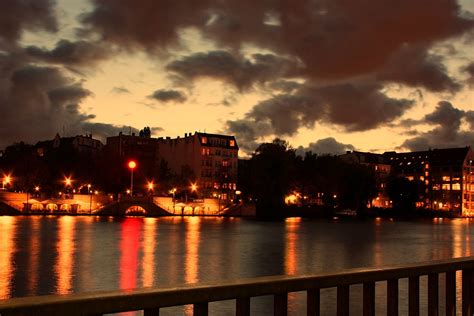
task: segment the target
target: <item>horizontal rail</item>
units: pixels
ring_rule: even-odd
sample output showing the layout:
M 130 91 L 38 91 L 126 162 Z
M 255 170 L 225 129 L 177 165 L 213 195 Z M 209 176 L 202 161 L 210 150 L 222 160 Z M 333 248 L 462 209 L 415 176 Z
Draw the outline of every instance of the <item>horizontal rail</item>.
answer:
M 276 295 L 279 299 L 279 304 L 285 305 L 280 294 L 291 292 L 318 290 L 322 288 L 338 287 L 341 291 L 341 300 L 344 301 L 346 294 L 346 286 L 354 284 L 369 284 L 373 282 L 384 281 L 394 282 L 399 279 L 453 272 L 461 270 L 470 272 L 474 270 L 474 257 L 467 257 L 423 263 L 403 265 L 381 268 L 358 268 L 335 273 L 295 276 L 272 276 L 226 282 L 191 285 L 186 285 L 170 288 L 147 288 L 135 290 L 120 290 L 103 292 L 83 293 L 68 295 L 54 295 L 16 298 L 0 301 L 0 312 L 1 316 L 14 315 L 78 315 L 99 314 L 139 310 L 144 310 L 175 306 L 206 303 L 216 301 L 235 299 L 245 306 L 247 298 L 268 295 Z M 463 287 L 469 290 L 468 300 L 472 300 L 472 272 Z M 473 302 L 468 302 L 468 308 L 472 308 Z

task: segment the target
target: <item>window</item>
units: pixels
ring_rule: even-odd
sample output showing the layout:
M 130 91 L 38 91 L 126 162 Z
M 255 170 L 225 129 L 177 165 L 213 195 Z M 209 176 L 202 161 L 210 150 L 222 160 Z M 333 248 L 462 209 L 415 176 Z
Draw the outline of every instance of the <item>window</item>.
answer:
M 208 148 L 202 148 L 202 155 L 206 155 L 206 156 L 210 155 L 210 149 Z
M 235 140 L 230 140 L 229 143 L 230 148 L 231 147 L 235 147 Z
M 432 189 L 435 190 L 440 190 L 441 187 L 440 184 L 433 184 Z
M 228 167 L 230 164 L 228 160 L 223 160 L 222 163 L 223 168 L 224 167 Z
M 201 140 L 202 144 L 207 144 L 207 137 L 202 137 Z
M 450 176 L 442 176 L 442 180 L 445 182 L 450 182 L 451 178 L 450 180 Z
M 448 184 L 442 184 L 442 189 L 445 190 L 450 190 L 450 185 Z
M 457 190 L 457 191 L 461 190 L 461 184 L 459 183 L 453 183 L 452 186 L 452 190 Z

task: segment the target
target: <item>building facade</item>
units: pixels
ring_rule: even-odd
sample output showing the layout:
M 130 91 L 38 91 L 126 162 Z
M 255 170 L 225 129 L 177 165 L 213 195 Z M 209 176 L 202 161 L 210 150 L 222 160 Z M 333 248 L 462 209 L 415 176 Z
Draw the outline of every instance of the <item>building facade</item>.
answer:
M 167 162 L 167 166 L 173 174 L 187 176 L 193 179 L 195 187 L 199 190 L 199 196 L 208 197 L 215 197 L 219 196 L 223 199 L 233 198 L 236 190 L 238 157 L 238 146 L 234 136 L 195 132 L 187 134 L 183 137 L 172 138 L 168 137 L 155 138 L 132 135 L 120 135 L 107 138 L 107 151 L 110 157 L 117 157 L 124 162 L 131 159 L 137 160 L 140 169 L 149 175 L 157 174 L 160 164 L 163 160 Z
M 462 148 L 436 149 L 425 151 L 411 152 L 405 153 L 387 152 L 382 155 L 391 163 L 392 171 L 395 175 L 402 176 L 411 181 L 417 181 L 419 184 L 419 195 L 417 205 L 418 207 L 436 210 L 451 211 L 466 216 L 474 216 L 474 153 L 470 147 Z
M 223 199 L 231 198 L 237 189 L 236 185 L 237 181 L 238 159 L 238 146 L 235 137 L 231 136 L 214 134 L 195 132 L 194 134 L 190 133 L 186 133 L 184 137 L 170 138 L 159 138 L 159 153 L 160 157 L 167 161 L 170 168 L 173 172 L 178 173 L 182 172 L 184 167 L 188 167 L 193 172 L 196 179 L 196 184 L 199 188 L 201 193 L 207 196 L 214 196 L 221 193 Z

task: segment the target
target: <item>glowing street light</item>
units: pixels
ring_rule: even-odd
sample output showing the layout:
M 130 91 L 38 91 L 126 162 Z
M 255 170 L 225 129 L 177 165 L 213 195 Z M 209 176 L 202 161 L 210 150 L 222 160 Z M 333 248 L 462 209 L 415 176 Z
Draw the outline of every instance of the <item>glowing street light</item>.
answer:
M 3 191 L 5 189 L 5 185 L 7 185 L 11 183 L 11 179 L 12 180 L 10 175 L 4 175 L 4 177 L 2 183 L 2 187 Z
M 131 171 L 131 178 L 130 191 L 130 195 L 133 196 L 133 172 L 136 167 L 137 167 L 137 163 L 134 161 L 132 160 L 128 162 L 128 167 Z
M 191 190 L 194 192 L 197 191 L 197 185 L 196 184 L 192 184 L 191 186 Z
M 71 177 L 65 177 L 65 180 L 64 181 L 66 186 L 71 186 L 72 182 Z
M 39 186 L 35 186 L 34 190 L 37 192 L 41 191 L 40 190 L 40 187 Z
M 153 191 L 154 189 L 154 185 L 153 181 L 149 181 L 147 184 L 147 187 L 149 191 Z

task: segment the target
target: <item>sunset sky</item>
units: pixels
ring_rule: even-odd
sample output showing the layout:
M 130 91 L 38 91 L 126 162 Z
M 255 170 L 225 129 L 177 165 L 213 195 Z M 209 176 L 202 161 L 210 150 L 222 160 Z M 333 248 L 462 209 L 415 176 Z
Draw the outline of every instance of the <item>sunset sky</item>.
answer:
M 150 126 L 154 136 L 182 136 L 189 132 L 200 131 L 235 135 L 242 150 L 249 153 L 258 143 L 279 137 L 289 141 L 293 147 L 324 153 L 336 153 L 351 149 L 366 151 L 409 150 L 474 145 L 474 1 L 434 0 L 300 0 L 252 0 L 91 0 L 3 0 L 0 16 L 0 148 L 21 140 L 31 143 L 52 138 L 57 134 L 69 136 L 90 133 L 101 140 L 118 133 Z

